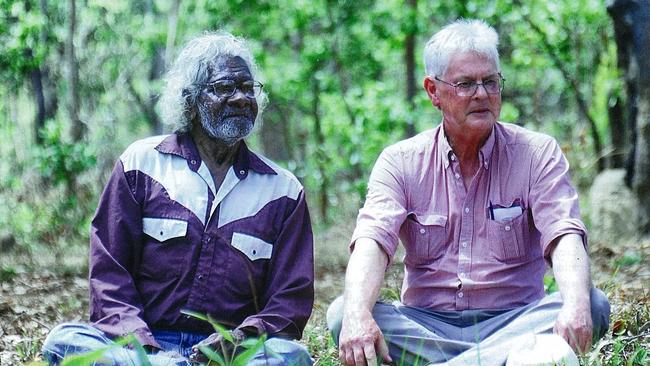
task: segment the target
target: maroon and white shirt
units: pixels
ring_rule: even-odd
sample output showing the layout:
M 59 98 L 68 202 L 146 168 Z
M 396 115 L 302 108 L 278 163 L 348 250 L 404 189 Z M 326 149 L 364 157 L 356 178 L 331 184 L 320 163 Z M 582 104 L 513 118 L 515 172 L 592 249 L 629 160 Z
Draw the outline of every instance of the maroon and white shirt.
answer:
M 267 159 L 252 152 L 242 143 L 235 161 L 218 190 L 191 137 L 185 133 L 148 138 L 135 142 L 121 155 L 103 192 L 91 228 L 90 269 L 90 319 L 97 328 L 114 337 L 134 333 L 142 344 L 157 346 L 150 329 L 176 330 L 210 334 L 214 331 L 209 323 L 181 314 L 183 308 L 208 315 L 226 327 L 254 327 L 261 333 L 299 338 L 311 313 L 313 298 L 313 237 L 303 187 L 293 175 Z

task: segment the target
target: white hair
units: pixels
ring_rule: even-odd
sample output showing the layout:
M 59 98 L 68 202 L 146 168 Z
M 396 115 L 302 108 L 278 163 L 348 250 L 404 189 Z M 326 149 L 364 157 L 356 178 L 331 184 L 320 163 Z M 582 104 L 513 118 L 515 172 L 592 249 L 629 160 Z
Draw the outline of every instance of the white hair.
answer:
M 427 43 L 424 50 L 424 62 L 426 75 L 431 76 L 442 76 L 447 70 L 450 59 L 454 54 L 459 53 L 472 52 L 486 56 L 491 60 L 495 62 L 496 68 L 500 70 L 499 56 L 497 47 L 499 42 L 498 36 L 494 28 L 483 21 L 479 20 L 470 20 L 461 19 L 449 24 L 433 35 Z
M 243 59 L 250 71 L 252 78 L 259 81 L 260 77 L 258 69 L 246 40 L 223 31 L 209 32 L 190 40 L 181 51 L 167 74 L 165 87 L 161 95 L 160 104 L 162 120 L 165 125 L 170 126 L 173 131 L 180 132 L 190 131 L 194 108 L 199 94 L 205 83 L 209 81 L 210 73 L 210 67 L 219 57 L 239 57 Z M 257 123 L 267 102 L 267 94 L 262 90 L 261 94 L 256 98 L 258 105 Z

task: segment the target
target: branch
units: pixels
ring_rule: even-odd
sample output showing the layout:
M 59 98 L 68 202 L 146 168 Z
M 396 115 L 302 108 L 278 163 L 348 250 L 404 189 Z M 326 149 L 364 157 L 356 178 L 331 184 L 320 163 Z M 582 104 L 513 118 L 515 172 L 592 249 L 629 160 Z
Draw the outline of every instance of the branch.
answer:
M 547 34 L 536 24 L 532 20 L 529 15 L 521 13 L 526 22 L 537 34 L 540 38 L 543 48 L 552 61 L 554 65 L 561 73 L 563 77 L 568 83 L 573 93 L 580 112 L 585 117 L 589 124 L 596 154 L 596 156 L 602 156 L 602 140 L 598 131 L 595 121 L 591 115 L 586 101 L 581 96 L 579 89 L 579 82 L 566 67 L 563 62 L 557 54 L 554 47 L 549 40 Z M 599 158 L 598 163 L 598 170 L 601 171 L 604 169 L 604 161 Z M 515 0 L 513 3 L 521 8 L 522 6 L 520 0 Z

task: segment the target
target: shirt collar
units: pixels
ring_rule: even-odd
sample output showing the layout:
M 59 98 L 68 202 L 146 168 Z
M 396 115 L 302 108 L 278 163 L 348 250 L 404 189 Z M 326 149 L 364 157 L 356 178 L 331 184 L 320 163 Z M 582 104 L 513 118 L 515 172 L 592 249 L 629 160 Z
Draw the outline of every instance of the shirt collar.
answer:
M 188 133 L 173 133 L 166 137 L 155 149 L 161 153 L 176 155 L 186 160 L 190 169 L 195 172 L 199 169 L 202 160 L 195 144 L 191 137 Z M 277 175 L 276 171 L 253 152 L 249 150 L 245 142 L 242 142 L 233 165 L 234 172 L 240 180 L 245 179 L 251 169 L 257 173 Z
M 437 138 L 437 144 L 440 148 L 438 149 L 445 169 L 447 169 L 453 160 L 457 159 L 447 138 L 444 131 L 444 126 L 441 122 Z M 490 159 L 495 145 L 495 128 L 494 126 L 487 139 L 479 151 L 479 158 L 481 161 L 481 165 L 487 170 L 489 166 Z

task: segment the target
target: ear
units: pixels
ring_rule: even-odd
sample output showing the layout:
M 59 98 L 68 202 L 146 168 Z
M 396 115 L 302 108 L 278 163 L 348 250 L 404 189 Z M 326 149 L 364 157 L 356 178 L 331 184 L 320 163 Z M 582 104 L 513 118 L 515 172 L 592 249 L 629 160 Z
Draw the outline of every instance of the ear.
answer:
M 437 95 L 437 90 L 433 77 L 429 76 L 426 76 L 423 81 L 423 86 L 432 103 L 433 106 L 439 109 L 440 107 L 440 101 Z

